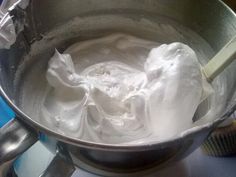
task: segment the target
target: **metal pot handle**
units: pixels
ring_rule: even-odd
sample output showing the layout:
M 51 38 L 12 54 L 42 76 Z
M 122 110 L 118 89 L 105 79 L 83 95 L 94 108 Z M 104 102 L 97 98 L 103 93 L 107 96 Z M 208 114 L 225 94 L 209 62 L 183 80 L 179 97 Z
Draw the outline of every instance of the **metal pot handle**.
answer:
M 4 163 L 6 163 L 14 159 L 20 154 L 22 153 L 35 143 L 38 140 L 37 135 L 34 131 L 30 131 L 30 129 L 21 123 L 15 118 L 9 122 L 1 128 L 0 129 L 0 166 L 4 165 Z

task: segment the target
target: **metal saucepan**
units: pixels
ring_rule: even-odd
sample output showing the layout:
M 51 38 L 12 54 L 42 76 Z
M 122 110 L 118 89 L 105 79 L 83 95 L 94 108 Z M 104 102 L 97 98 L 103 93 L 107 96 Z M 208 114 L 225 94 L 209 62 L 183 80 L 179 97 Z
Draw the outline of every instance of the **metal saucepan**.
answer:
M 114 1 L 108 0 L 76 0 L 72 1 L 58 0 L 39 0 L 41 1 L 32 0 L 26 10 L 16 8 L 12 13 L 14 20 L 25 24 L 23 32 L 18 35 L 16 43 L 12 46 L 10 50 L 0 50 L 0 94 L 8 104 L 16 112 L 16 118 L 4 126 L 0 131 L 0 164 L 10 161 L 23 152 L 38 140 L 42 141 L 49 149 L 57 154 L 46 172 L 41 176 L 49 176 L 56 173 L 56 176 L 70 176 L 74 170 L 74 166 L 78 166 L 94 173 L 107 176 L 130 175 L 140 176 L 141 171 L 148 172 L 185 157 L 199 146 L 207 136 L 227 115 L 222 117 L 224 110 L 230 105 L 219 105 L 224 107 L 219 115 L 211 119 L 200 120 L 196 122 L 196 127 L 189 130 L 179 136 L 165 142 L 155 143 L 144 145 L 115 145 L 97 144 L 62 135 L 49 129 L 35 120 L 33 114 L 30 118 L 18 105 L 18 98 L 19 88 L 15 86 L 19 77 L 24 77 L 19 75 L 18 69 L 21 64 L 27 62 L 29 65 L 39 58 L 43 60 L 48 61 L 52 55 L 55 47 L 62 51 L 69 45 L 79 40 L 84 40 L 100 36 L 114 32 L 125 32 L 155 40 L 155 27 L 149 26 L 139 26 L 141 22 L 147 24 L 147 19 L 154 23 L 168 19 L 176 22 L 192 30 L 206 40 L 213 50 L 212 55 L 221 49 L 236 33 L 236 15 L 224 3 L 219 0 L 200 0 L 196 1 L 188 0 L 118 0 Z M 234 62 L 223 75 L 227 84 L 227 94 L 224 99 L 228 101 L 235 90 L 236 82 L 236 66 Z M 56 27 L 65 26 L 72 20 L 77 20 L 80 24 L 72 25 L 70 29 L 55 31 Z M 204 106 L 201 107 L 196 114 L 199 115 L 204 113 Z M 34 56 L 28 55 L 33 49 L 37 54 Z M 172 42 L 179 39 L 169 39 L 161 42 Z M 27 75 L 27 66 L 23 73 Z M 129 20 L 136 22 L 133 26 Z M 52 37 L 43 38 L 46 34 Z M 55 38 L 63 38 L 60 40 L 55 40 Z M 41 45 L 35 45 L 38 41 Z M 201 43 L 197 46 L 201 49 Z M 90 19 L 98 19 L 93 21 Z M 168 31 L 166 35 L 168 39 Z M 63 164 L 63 168 L 59 167 Z

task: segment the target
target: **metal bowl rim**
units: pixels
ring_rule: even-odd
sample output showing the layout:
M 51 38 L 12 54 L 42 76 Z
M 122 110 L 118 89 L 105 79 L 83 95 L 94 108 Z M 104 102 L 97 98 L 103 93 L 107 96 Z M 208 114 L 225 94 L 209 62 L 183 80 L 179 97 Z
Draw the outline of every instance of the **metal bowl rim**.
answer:
M 101 150 L 112 151 L 144 151 L 152 149 L 156 149 L 166 147 L 172 146 L 173 144 L 178 143 L 178 144 L 182 142 L 188 137 L 193 136 L 198 133 L 202 132 L 204 130 L 212 129 L 213 127 L 217 125 L 225 119 L 225 117 L 217 119 L 204 125 L 192 128 L 185 131 L 179 135 L 165 141 L 157 142 L 153 142 L 149 144 L 128 145 L 116 144 L 109 144 L 95 143 L 83 140 L 81 140 L 77 138 L 69 137 L 65 135 L 62 135 L 58 133 L 51 130 L 45 126 L 40 124 L 32 119 L 17 107 L 6 94 L 1 86 L 0 87 L 0 95 L 13 110 L 16 114 L 16 118 L 21 121 L 22 121 L 28 125 L 36 130 L 38 134 L 42 133 L 45 134 L 50 137 L 54 137 L 58 140 L 62 142 L 70 144 L 76 146 L 85 148 Z M 228 6 L 221 0 L 217 0 L 227 11 L 233 15 L 234 15 L 236 21 L 236 15 L 232 9 Z

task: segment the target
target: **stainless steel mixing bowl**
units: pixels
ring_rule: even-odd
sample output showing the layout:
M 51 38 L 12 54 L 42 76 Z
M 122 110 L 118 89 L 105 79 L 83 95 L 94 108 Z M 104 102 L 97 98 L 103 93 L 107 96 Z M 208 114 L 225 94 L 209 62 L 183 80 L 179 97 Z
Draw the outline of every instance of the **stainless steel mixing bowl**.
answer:
M 141 172 L 145 173 L 151 170 L 159 168 L 174 161 L 182 159 L 198 147 L 217 124 L 223 120 L 227 116 L 221 117 L 216 117 L 215 120 L 210 120 L 203 125 L 188 131 L 183 135 L 164 142 L 141 145 L 115 145 L 97 144 L 80 140 L 57 133 L 40 124 L 23 112 L 17 105 L 18 93 L 18 89 L 14 87 L 14 82 L 18 76 L 17 72 L 19 65 L 25 61 L 25 57 L 30 51 L 35 42 L 40 41 L 44 35 L 52 30 L 57 26 L 62 25 L 73 19 L 101 16 L 96 23 L 86 23 L 86 21 L 77 26 L 79 30 L 76 38 L 70 38 L 75 32 L 74 30 L 60 33 L 66 40 L 53 43 L 53 38 L 48 38 L 44 43 L 46 47 L 37 51 L 39 56 L 49 59 L 52 54 L 55 47 L 63 50 L 71 43 L 75 41 L 82 40 L 118 31 L 138 33 L 139 27 L 135 30 L 124 24 L 117 28 L 110 26 L 99 28 L 99 22 L 103 23 L 103 17 L 109 16 L 111 22 L 112 14 L 137 20 L 144 18 L 149 19 L 153 19 L 161 17 L 171 19 L 193 30 L 209 43 L 215 52 L 219 51 L 236 33 L 236 15 L 224 3 L 219 0 L 200 0 L 196 1 L 188 0 L 92 0 L 73 0 L 69 1 L 61 0 L 32 0 L 26 11 L 16 8 L 12 13 L 14 20 L 25 24 L 24 30 L 18 35 L 16 43 L 12 46 L 10 50 L 0 50 L 0 93 L 5 100 L 15 112 L 17 117 L 0 130 L 0 163 L 2 164 L 11 160 L 24 151 L 38 140 L 42 141 L 49 149 L 57 153 L 55 158 L 43 176 L 64 176 L 70 176 L 74 169 L 74 166 L 78 166 L 94 173 L 107 176 L 127 176 L 131 175 L 136 176 L 141 176 Z M 228 71 L 232 73 L 227 76 L 227 82 L 229 83 L 227 100 L 235 90 L 236 80 L 236 68 L 234 64 Z M 153 34 L 143 33 L 139 34 L 149 38 L 154 38 Z M 115 19 L 112 24 L 118 23 Z M 37 50 L 37 46 L 33 48 Z M 63 164 L 63 168 L 59 167 Z

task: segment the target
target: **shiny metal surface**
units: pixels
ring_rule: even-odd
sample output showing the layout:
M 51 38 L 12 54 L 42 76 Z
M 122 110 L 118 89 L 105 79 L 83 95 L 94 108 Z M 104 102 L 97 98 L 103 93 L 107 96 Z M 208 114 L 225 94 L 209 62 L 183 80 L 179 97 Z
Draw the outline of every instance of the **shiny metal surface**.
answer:
M 215 158 L 204 155 L 200 148 L 199 150 L 194 151 L 191 155 L 184 159 L 172 165 L 170 165 L 164 169 L 153 171 L 153 173 L 146 175 L 139 174 L 134 177 L 235 177 L 236 171 L 235 165 L 236 161 L 236 157 Z M 51 156 L 38 156 L 38 154 L 45 154 L 46 149 L 39 143 L 38 143 L 33 146 L 34 151 L 31 149 L 21 156 L 20 163 L 18 167 L 15 171 L 18 177 L 39 177 L 42 172 L 46 169 L 46 166 L 51 162 Z M 71 177 L 101 177 L 77 168 L 76 172 Z M 31 164 L 35 161 L 40 162 L 37 164 Z M 17 177 L 15 176 L 7 176 L 10 177 Z M 37 173 L 39 170 L 41 173 Z
M 0 165 L 0 176 L 3 177 L 7 177 L 8 174 L 11 169 L 12 171 L 12 164 L 13 166 L 14 159 L 13 159 L 9 161 L 4 163 L 5 164 Z
M 155 165 L 163 166 L 186 156 L 198 147 L 212 130 L 221 120 L 218 118 L 210 124 L 201 127 L 188 132 L 183 136 L 164 142 L 146 145 L 129 146 L 125 146 L 98 144 L 83 141 L 54 132 L 41 125 L 25 114 L 12 102 L 17 99 L 17 88 L 13 87 L 17 69 L 20 64 L 24 60 L 23 56 L 29 52 L 31 44 L 36 40 L 40 40 L 43 35 L 53 29 L 55 26 L 64 24 L 75 17 L 95 16 L 103 14 L 109 14 L 124 15 L 131 18 L 138 19 L 144 17 L 148 18 L 150 17 L 154 18 L 160 15 L 173 19 L 196 32 L 206 40 L 217 53 L 236 33 L 236 16 L 231 10 L 220 1 L 216 0 L 201 0 L 197 1 L 187 0 L 151 0 L 147 1 L 139 0 L 118 0 L 114 1 L 108 0 L 82 0 L 74 1 L 54 0 L 49 1 L 45 0 L 38 1 L 32 0 L 24 18 L 26 23 L 24 31 L 19 35 L 16 43 L 9 51 L 5 50 L 0 50 L 0 93 L 4 97 L 19 116 L 19 119 L 25 122 L 38 132 L 42 132 L 43 136 L 41 140 L 51 151 L 55 151 L 58 145 L 62 145 L 68 153 L 66 156 L 71 158 L 74 164 L 90 171 L 91 166 L 97 169 L 96 173 L 101 175 L 114 176 L 118 173 L 123 174 L 133 174 L 145 168 L 151 168 Z M 105 31 L 96 32 L 96 26 L 91 30 L 86 30 L 85 26 L 83 31 L 78 34 L 78 39 L 84 39 L 95 36 Z M 228 91 L 230 96 L 235 90 L 236 83 L 235 79 L 236 71 L 235 65 L 230 68 L 231 75 L 227 78 L 231 85 Z M 49 48 L 43 57 L 49 58 L 55 47 L 65 49 L 65 43 L 56 43 L 53 48 Z M 118 29 L 107 29 L 110 32 Z M 129 30 L 124 27 L 122 30 Z
M 60 154 L 56 155 L 48 167 L 42 175 L 39 176 L 41 177 L 71 177 L 75 170 L 75 168 L 72 162 L 73 161 L 69 161 L 61 157 Z
M 32 131 L 28 131 L 28 129 L 25 129 L 23 125 L 16 120 L 13 120 L 0 129 L 0 165 L 6 162 L 10 161 L 20 154 L 24 152 L 26 150 L 37 141 L 37 137 Z
M 98 1 L 94 0 L 89 0 L 87 1 L 83 0 L 75 1 L 68 3 L 62 0 L 51 0 L 50 2 L 46 0 L 34 1 L 32 11 L 34 15 L 34 23 L 37 35 L 41 34 L 51 30 L 55 25 L 62 24 L 75 17 L 81 16 L 80 17 L 104 14 L 126 14 L 126 13 L 139 15 L 142 17 L 149 15 L 161 15 L 173 19 L 186 26 L 192 29 L 199 34 L 210 43 L 211 46 L 217 51 L 223 47 L 235 34 L 236 25 L 235 18 L 235 14 L 228 9 L 220 0 L 207 0 L 209 1 L 201 0 L 196 1 L 186 0 L 172 0 L 168 1 L 164 0 L 151 0 L 147 1 L 137 0 L 128 0 L 124 1 L 120 0 L 116 1 L 102 0 Z

